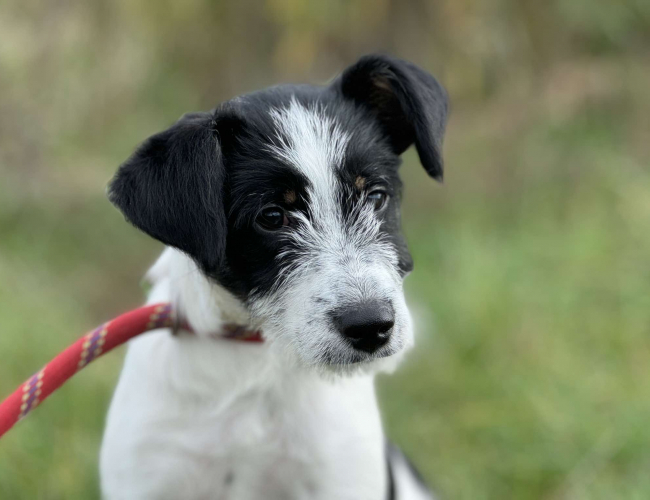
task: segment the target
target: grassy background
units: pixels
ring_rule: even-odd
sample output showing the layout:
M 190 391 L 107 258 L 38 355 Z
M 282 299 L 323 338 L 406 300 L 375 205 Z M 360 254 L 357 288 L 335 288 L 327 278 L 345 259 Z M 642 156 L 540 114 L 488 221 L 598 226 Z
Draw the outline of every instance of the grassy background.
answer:
M 406 284 L 420 333 L 419 346 L 396 376 L 381 378 L 379 386 L 388 432 L 412 457 L 427 477 L 447 499 L 644 499 L 650 497 L 650 181 L 650 3 L 639 0 L 544 2 L 533 0 L 371 0 L 308 2 L 304 0 L 148 2 L 130 1 L 94 2 L 5 0 L 0 8 L 0 394 L 7 394 L 47 360 L 84 331 L 143 300 L 138 281 L 161 247 L 128 226 L 103 196 L 106 181 L 139 141 L 169 124 L 186 111 L 204 109 L 239 93 L 282 81 L 325 81 L 362 53 L 383 49 L 413 60 L 435 73 L 450 91 L 453 109 L 445 143 L 447 173 L 442 187 L 427 179 L 411 151 L 403 168 L 406 185 L 405 228 L 417 266 Z M 0 446 L 0 499 L 97 499 L 97 455 L 105 413 L 122 360 L 118 352 L 93 365 L 4 438 Z

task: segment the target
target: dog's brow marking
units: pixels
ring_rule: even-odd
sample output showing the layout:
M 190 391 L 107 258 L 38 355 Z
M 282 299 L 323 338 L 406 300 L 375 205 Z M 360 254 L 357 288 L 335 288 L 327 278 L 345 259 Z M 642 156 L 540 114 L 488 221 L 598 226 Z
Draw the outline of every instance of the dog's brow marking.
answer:
M 355 181 L 355 185 L 357 189 L 361 191 L 365 186 L 366 180 L 364 177 L 360 176 L 358 176 Z
M 284 195 L 284 199 L 287 204 L 294 204 L 297 198 L 295 191 L 291 190 L 288 190 Z

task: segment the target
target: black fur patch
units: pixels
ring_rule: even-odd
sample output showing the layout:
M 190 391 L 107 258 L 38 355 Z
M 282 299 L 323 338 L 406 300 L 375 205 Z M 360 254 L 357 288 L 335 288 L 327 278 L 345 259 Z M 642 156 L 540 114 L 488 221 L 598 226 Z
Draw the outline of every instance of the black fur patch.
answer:
M 398 498 L 396 494 L 397 487 L 396 483 L 395 470 L 399 462 L 402 462 L 406 467 L 412 477 L 420 486 L 424 491 L 431 491 L 421 474 L 405 454 L 395 445 L 391 442 L 387 440 L 386 443 L 386 456 L 389 478 L 389 483 L 388 496 L 389 500 Z
M 290 208 L 309 216 L 309 179 L 268 152 L 268 146 L 274 143 L 279 132 L 270 114 L 270 110 L 286 107 L 293 98 L 309 108 L 317 104 L 350 136 L 344 164 L 337 167 L 337 177 L 342 190 L 350 190 L 352 196 L 341 196 L 344 213 L 350 210 L 358 177 L 362 177 L 366 191 L 374 186 L 382 186 L 391 195 L 382 216 L 382 229 L 396 249 L 402 274 L 412 270 L 412 261 L 400 229 L 399 205 L 401 194 L 401 183 L 398 176 L 399 155 L 415 142 L 423 167 L 435 178 L 442 179 L 441 141 L 446 117 L 446 93 L 433 77 L 410 63 L 385 56 L 367 56 L 348 69 L 329 86 L 280 86 L 244 96 L 225 103 L 212 112 L 185 115 L 169 129 L 150 138 L 121 166 L 110 185 L 109 198 L 133 225 L 155 238 L 190 255 L 204 272 L 244 300 L 253 292 L 263 294 L 276 285 L 282 263 L 277 260 L 278 253 L 290 244 L 281 232 L 262 231 L 255 223 L 259 210 L 270 204 L 287 207 L 286 194 L 290 190 L 296 197 Z

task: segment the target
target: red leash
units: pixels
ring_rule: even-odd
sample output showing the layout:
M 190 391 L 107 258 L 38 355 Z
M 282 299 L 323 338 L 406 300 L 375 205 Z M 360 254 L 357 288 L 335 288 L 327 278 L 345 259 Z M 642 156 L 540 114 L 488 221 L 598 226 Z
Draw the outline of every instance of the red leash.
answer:
M 171 303 L 162 303 L 142 307 L 123 314 L 88 333 L 67 348 L 25 382 L 0 404 L 0 437 L 76 373 L 98 357 L 138 335 L 153 329 L 173 327 L 177 322 Z M 249 330 L 244 327 L 235 325 L 225 325 L 221 337 L 251 342 L 259 342 L 263 340 L 259 332 Z

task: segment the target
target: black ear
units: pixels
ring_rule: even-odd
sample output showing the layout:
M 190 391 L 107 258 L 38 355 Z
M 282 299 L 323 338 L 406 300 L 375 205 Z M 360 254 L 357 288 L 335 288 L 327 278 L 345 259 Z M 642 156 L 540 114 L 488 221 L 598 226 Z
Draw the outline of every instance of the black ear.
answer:
M 194 258 L 205 271 L 212 272 L 218 268 L 224 255 L 227 226 L 222 197 L 223 180 L 225 175 L 216 127 L 215 116 L 211 113 L 195 113 L 185 115 L 168 129 L 147 139 L 125 163 L 121 165 L 109 186 L 108 195 L 111 202 L 118 207 L 132 224 L 159 241 L 182 250 Z
M 447 93 L 433 76 L 409 62 L 383 55 L 369 55 L 363 57 L 354 65 L 346 69 L 334 83 L 343 95 L 368 108 L 377 118 L 395 153 L 400 155 L 411 145 L 415 143 L 421 162 L 428 174 L 439 181 L 443 178 L 443 165 L 441 149 L 447 114 Z

